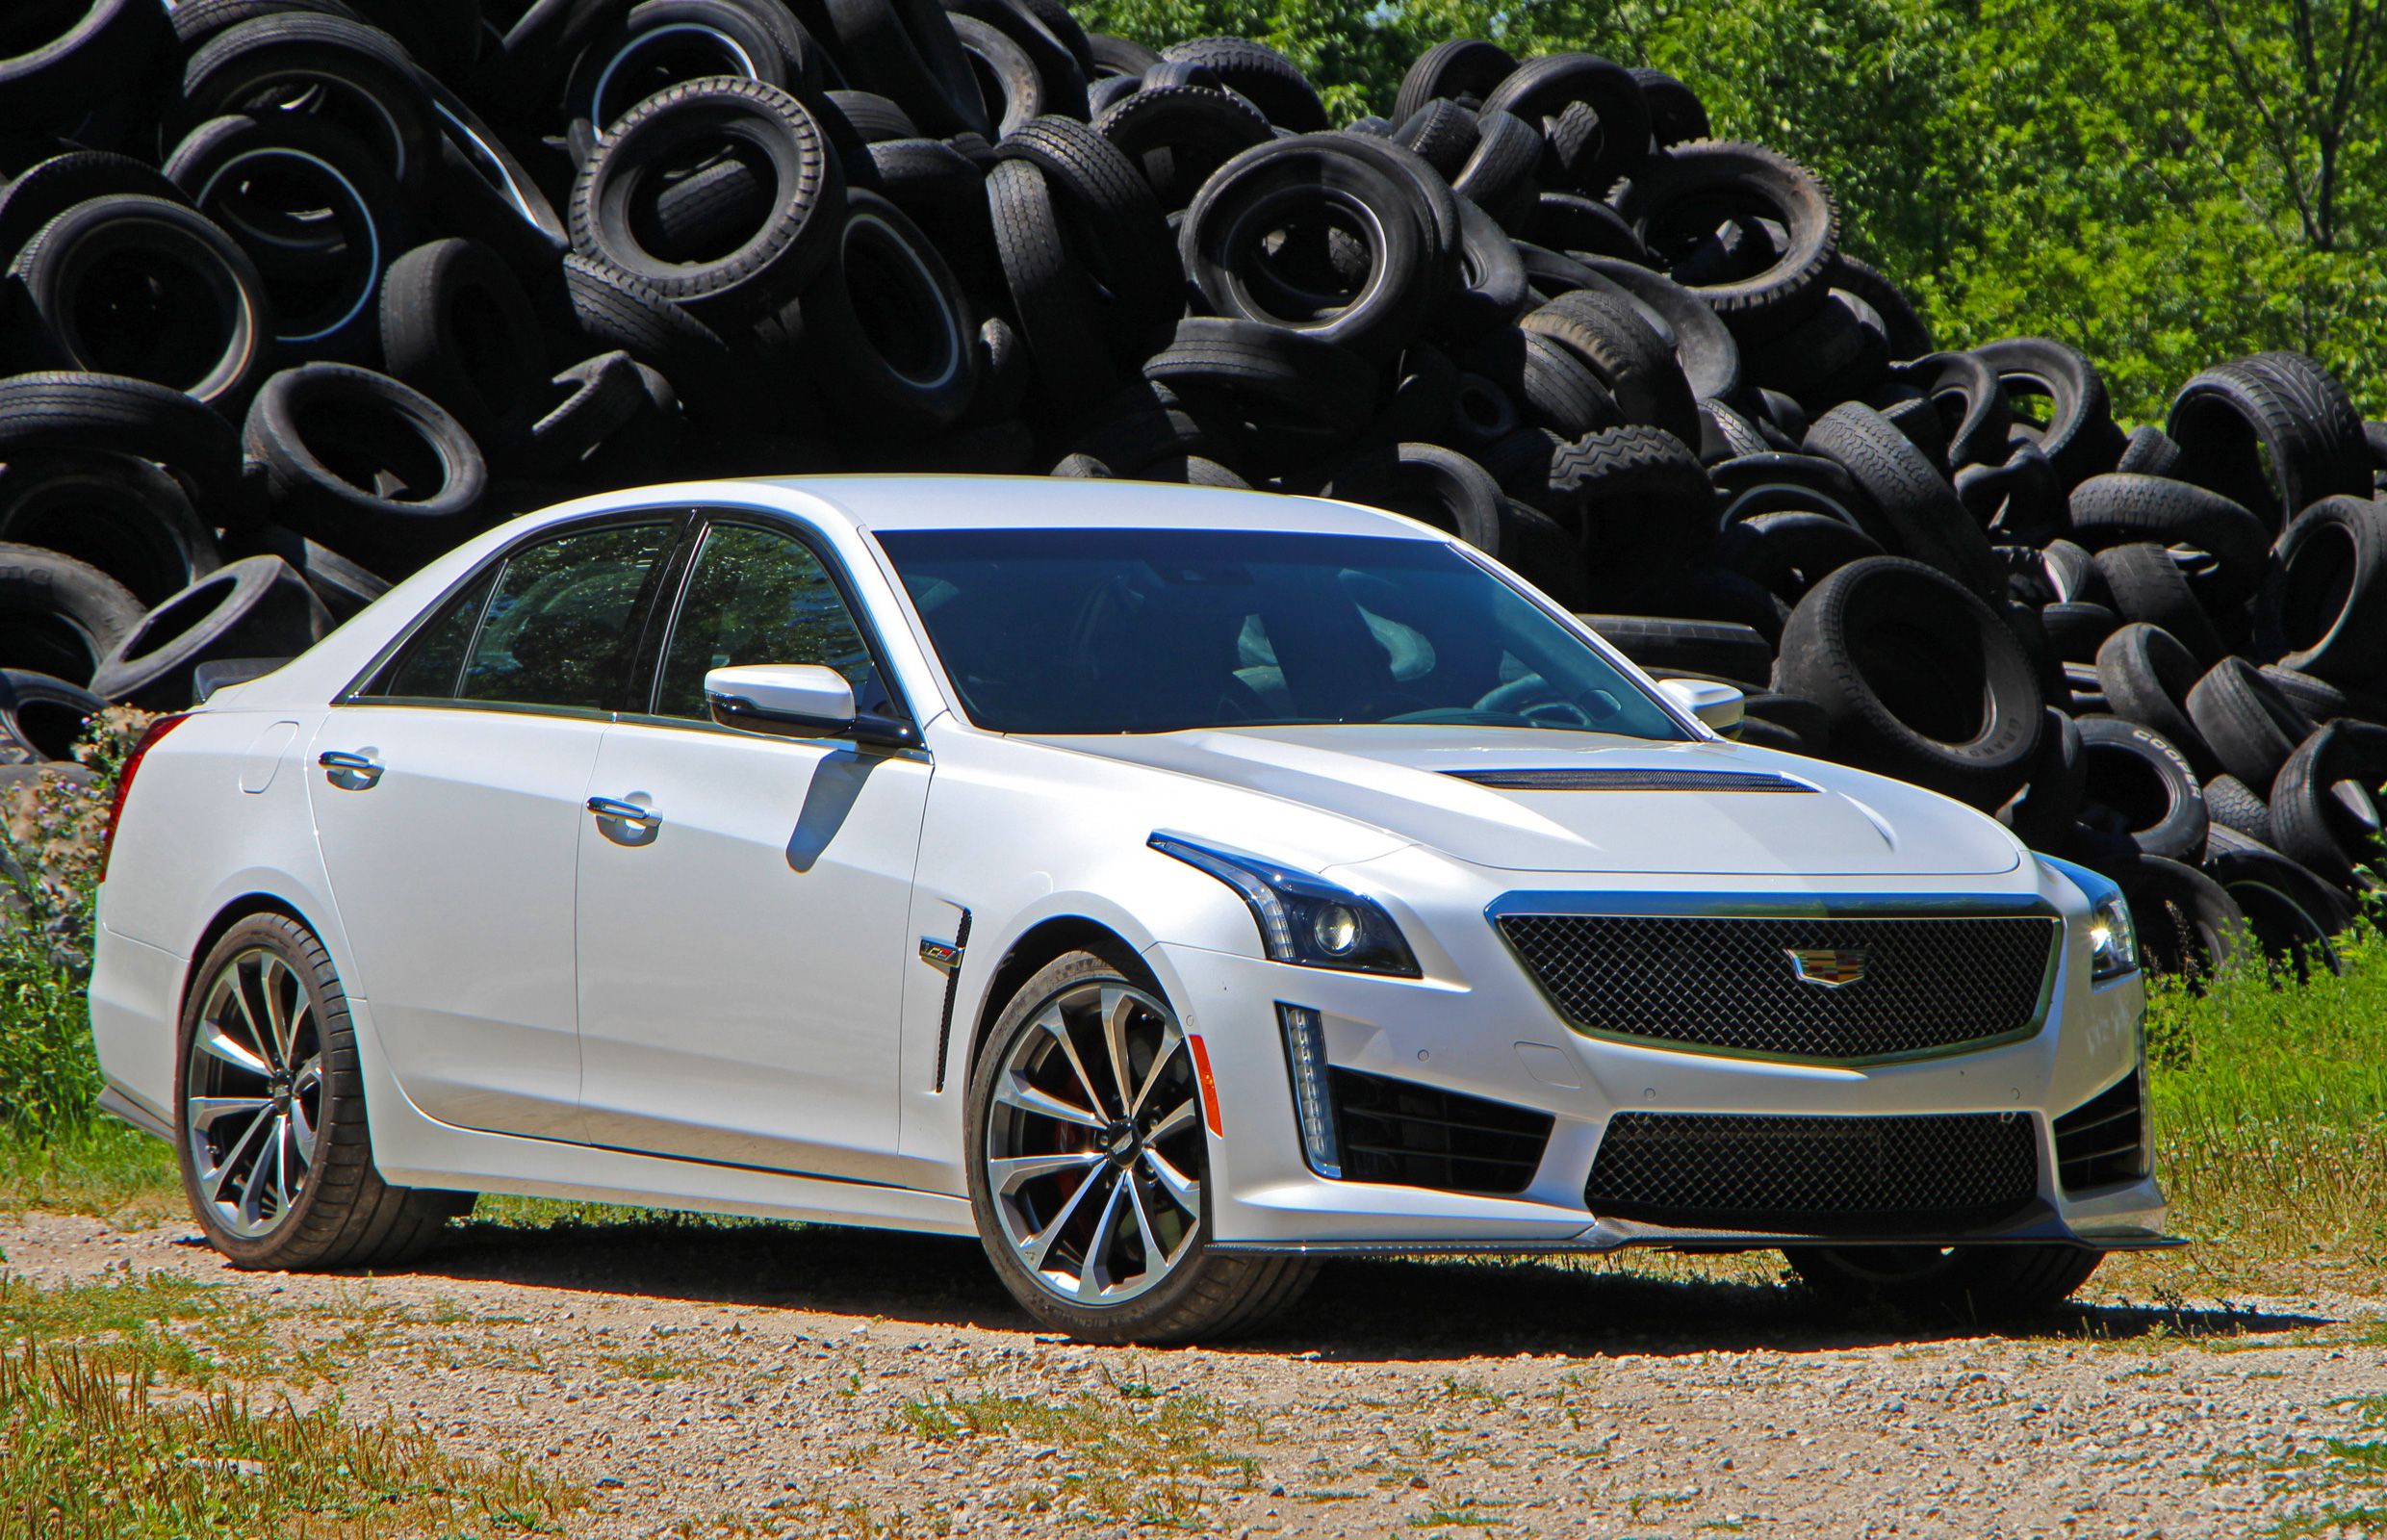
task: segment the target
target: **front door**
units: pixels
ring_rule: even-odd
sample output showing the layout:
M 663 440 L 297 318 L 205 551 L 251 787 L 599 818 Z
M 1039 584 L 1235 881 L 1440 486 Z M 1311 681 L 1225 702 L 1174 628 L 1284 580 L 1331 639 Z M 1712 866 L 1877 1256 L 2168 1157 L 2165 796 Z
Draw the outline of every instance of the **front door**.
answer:
M 590 795 L 619 815 L 588 814 L 578 836 L 578 989 L 586 1138 L 614 1147 L 857 1179 L 895 1179 L 901 999 L 916 939 L 907 936 L 912 876 L 931 770 L 924 757 L 827 740 L 769 739 L 712 726 L 702 694 L 707 669 L 742 663 L 823 663 L 846 673 L 863 711 L 902 712 L 829 570 L 805 543 L 784 530 L 724 522 L 706 531 L 662 646 L 648 712 L 617 722 L 602 743 Z
M 311 749 L 310 797 L 332 892 L 352 955 L 350 988 L 369 1002 L 393 1069 L 408 1096 L 429 1116 L 465 1128 L 559 1138 L 573 1138 L 579 1118 L 580 1067 L 576 1017 L 574 904 L 578 838 L 602 740 L 627 682 L 644 606 L 680 526 L 674 522 L 609 526 L 542 540 L 508 553 L 463 589 L 356 696 L 328 712 Z

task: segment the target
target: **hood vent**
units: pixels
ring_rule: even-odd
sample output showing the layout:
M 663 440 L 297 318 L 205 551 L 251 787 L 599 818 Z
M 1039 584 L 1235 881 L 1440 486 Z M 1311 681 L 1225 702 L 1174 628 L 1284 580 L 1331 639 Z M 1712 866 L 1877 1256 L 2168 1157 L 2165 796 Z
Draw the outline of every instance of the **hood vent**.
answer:
M 1808 793 L 1819 789 L 1804 782 L 1764 772 L 1649 769 L 1551 768 L 1522 768 L 1518 769 L 1446 772 L 1454 778 L 1499 791 L 1560 791 L 1582 790 L 1612 791 Z

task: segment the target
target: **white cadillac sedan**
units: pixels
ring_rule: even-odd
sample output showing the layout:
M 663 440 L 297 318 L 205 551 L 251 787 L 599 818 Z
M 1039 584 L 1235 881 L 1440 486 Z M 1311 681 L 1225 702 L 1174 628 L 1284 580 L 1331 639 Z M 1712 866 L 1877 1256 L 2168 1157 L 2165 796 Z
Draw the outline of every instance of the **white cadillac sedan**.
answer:
M 1735 691 L 1647 678 L 1562 610 L 1487 558 L 1419 523 L 1333 502 L 1101 481 L 856 476 L 675 485 L 587 500 L 506 525 L 438 560 L 303 656 L 155 725 L 123 776 L 90 992 L 109 1111 L 173 1142 L 206 1236 L 240 1267 L 341 1269 L 402 1260 L 485 1191 L 973 1235 L 1032 1315 L 1085 1339 L 1160 1341 L 1247 1329 L 1295 1297 L 1323 1254 L 1780 1248 L 1823 1292 L 2012 1311 L 2065 1297 L 2107 1250 L 2165 1244 L 2143 1112 L 2142 983 L 2128 912 L 2109 882 L 2029 853 L 1992 820 L 1913 786 L 1729 741 Z

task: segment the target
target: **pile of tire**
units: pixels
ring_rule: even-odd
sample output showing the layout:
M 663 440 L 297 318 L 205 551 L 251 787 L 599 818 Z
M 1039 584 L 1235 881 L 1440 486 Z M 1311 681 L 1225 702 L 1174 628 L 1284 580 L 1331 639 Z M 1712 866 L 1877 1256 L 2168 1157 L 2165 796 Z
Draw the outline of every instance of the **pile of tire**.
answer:
M 2111 871 L 2136 898 L 2159 963 L 2208 969 L 2250 937 L 2275 955 L 2323 959 L 2367 886 L 2387 767 L 2387 437 L 2311 359 L 2265 353 L 2189 380 L 2161 425 L 2118 425 L 2095 367 L 2059 341 L 2023 337 L 1945 352 L 1895 283 L 1843 249 L 1841 211 L 1812 172 L 1762 145 L 1719 139 L 1682 81 L 1578 53 L 1520 60 L 1479 39 L 1437 43 L 1409 68 L 1390 114 L 1337 127 L 1297 66 L 1260 42 L 1213 37 L 1160 49 L 1084 31 L 1058 0 L 73 0 L 0 21 L 0 731 L 19 758 L 56 758 L 100 701 L 180 707 L 205 662 L 295 652 L 426 560 L 499 520 L 578 493 L 668 477 L 868 469 L 1115 476 L 1322 494 L 1399 510 L 1451 530 L 1528 576 L 1656 672 L 1727 679 L 1750 691 L 1744 739 L 1864 765 L 1992 810 L 2030 845 Z

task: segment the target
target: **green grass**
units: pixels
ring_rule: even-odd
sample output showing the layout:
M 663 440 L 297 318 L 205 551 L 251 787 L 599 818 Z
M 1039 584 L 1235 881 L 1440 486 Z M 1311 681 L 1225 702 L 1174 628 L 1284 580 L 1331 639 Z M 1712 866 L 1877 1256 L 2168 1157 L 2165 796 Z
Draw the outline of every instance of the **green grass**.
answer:
M 445 1455 L 425 1437 L 386 1424 L 357 1425 L 330 1403 L 301 1412 L 286 1401 L 264 1408 L 230 1391 L 163 1397 L 153 1387 L 159 1376 L 141 1361 L 97 1361 L 78 1351 L 31 1342 L 0 1358 L 0 1530 L 55 1540 L 252 1540 L 258 1536 L 506 1535 L 559 1531 L 558 1519 L 576 1503 L 576 1494 L 520 1466 L 460 1460 Z

